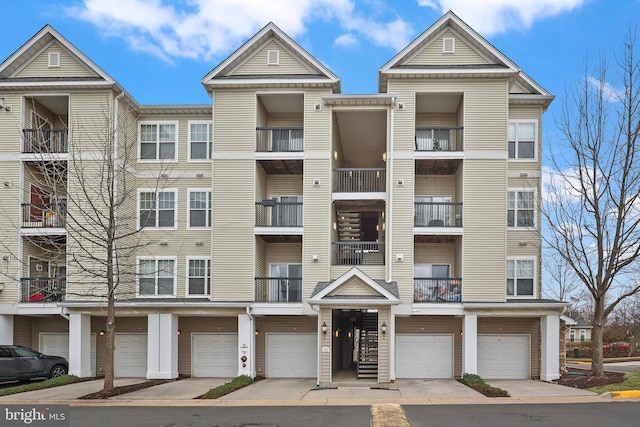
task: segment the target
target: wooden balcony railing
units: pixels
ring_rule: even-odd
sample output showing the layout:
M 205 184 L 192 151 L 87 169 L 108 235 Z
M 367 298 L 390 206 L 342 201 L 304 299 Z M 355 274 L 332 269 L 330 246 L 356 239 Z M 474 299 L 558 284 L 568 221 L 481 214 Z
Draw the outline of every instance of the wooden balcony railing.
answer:
M 302 278 L 286 277 L 255 277 L 255 302 L 260 302 L 277 303 L 284 302 L 302 302 Z
M 256 151 L 261 152 L 300 152 L 304 150 L 304 128 L 256 128 Z
M 352 193 L 369 192 L 386 192 L 386 170 L 383 168 L 337 168 L 333 170 L 333 192 L 348 192 Z
M 414 303 L 453 302 L 460 302 L 462 293 L 462 278 L 414 278 Z

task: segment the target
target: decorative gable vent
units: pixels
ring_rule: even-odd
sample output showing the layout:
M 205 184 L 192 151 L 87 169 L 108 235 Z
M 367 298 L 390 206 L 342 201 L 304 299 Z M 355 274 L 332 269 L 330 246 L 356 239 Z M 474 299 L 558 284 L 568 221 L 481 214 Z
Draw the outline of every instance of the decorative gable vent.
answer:
M 454 53 L 455 51 L 455 38 L 443 38 L 443 53 Z
M 279 50 L 267 50 L 267 65 L 279 65 Z
M 49 52 L 48 55 L 48 67 L 60 67 L 60 52 Z

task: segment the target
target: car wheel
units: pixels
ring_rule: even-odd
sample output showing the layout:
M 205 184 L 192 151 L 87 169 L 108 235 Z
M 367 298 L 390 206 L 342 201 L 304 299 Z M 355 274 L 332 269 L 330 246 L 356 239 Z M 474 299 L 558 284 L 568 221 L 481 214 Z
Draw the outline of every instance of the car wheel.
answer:
M 50 373 L 49 378 L 53 378 L 62 376 L 66 374 L 67 372 L 65 366 L 61 365 L 56 365 L 51 369 Z

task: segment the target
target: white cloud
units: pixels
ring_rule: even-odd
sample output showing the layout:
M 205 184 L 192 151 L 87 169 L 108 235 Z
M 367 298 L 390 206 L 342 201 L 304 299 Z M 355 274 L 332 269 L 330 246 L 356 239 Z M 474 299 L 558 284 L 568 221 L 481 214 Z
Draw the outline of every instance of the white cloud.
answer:
M 398 49 L 407 44 L 412 34 L 410 24 L 393 14 L 376 12 L 380 9 L 372 7 L 368 14 L 355 8 L 355 0 L 186 0 L 168 3 L 164 0 L 83 0 L 81 5 L 68 9 L 69 15 L 93 24 L 108 37 L 120 37 L 126 40 L 132 48 L 150 53 L 166 60 L 176 57 L 199 58 L 207 60 L 220 55 L 226 54 L 271 21 L 293 38 L 299 37 L 306 32 L 308 23 L 318 21 L 334 21 L 355 39 L 356 35 L 376 45 Z M 352 42 L 348 37 L 339 42 Z
M 337 46 L 346 47 L 350 47 L 354 46 L 358 44 L 357 38 L 352 34 L 351 33 L 347 33 L 338 37 L 334 40 L 334 45 Z
M 624 91 L 616 88 L 611 84 L 605 81 L 602 81 L 591 76 L 587 76 L 587 82 L 593 87 L 602 92 L 603 98 L 610 102 L 614 103 L 619 102 L 623 99 Z
M 529 29 L 534 21 L 544 18 L 554 16 L 581 6 L 587 0 L 453 0 L 418 0 L 418 5 L 427 7 L 445 12 L 451 10 L 473 28 L 480 33 L 486 36 L 505 32 L 512 29 Z

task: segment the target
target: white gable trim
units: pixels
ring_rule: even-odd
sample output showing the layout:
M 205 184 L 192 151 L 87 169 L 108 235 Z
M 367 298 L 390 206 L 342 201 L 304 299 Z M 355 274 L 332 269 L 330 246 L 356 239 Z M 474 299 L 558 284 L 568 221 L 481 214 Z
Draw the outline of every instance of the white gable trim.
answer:
M 350 299 L 346 301 L 352 303 L 356 302 L 360 303 L 364 300 L 368 302 L 381 304 L 388 303 L 397 303 L 401 302 L 396 297 L 356 267 L 353 267 L 308 301 L 310 304 L 333 303 L 337 303 L 338 301 L 345 302 L 345 300 L 338 300 L 333 299 L 322 302 L 323 298 L 335 291 L 348 281 L 355 277 L 361 280 L 366 285 L 373 289 L 374 291 L 383 296 L 386 300 L 373 299 L 365 297 L 361 300 L 356 300 Z

